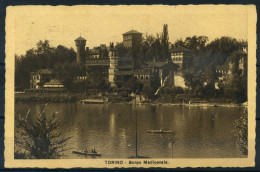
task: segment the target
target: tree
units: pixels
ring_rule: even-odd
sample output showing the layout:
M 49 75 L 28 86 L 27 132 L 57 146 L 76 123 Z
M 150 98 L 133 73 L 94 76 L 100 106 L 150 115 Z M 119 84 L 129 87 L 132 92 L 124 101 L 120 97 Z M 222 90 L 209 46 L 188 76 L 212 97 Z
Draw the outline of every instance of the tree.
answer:
M 61 45 L 60 45 L 56 47 L 51 47 L 48 40 L 44 40 L 46 41 L 38 41 L 36 49 L 30 49 L 25 53 L 27 54 L 19 56 L 15 55 L 15 88 L 19 90 L 22 90 L 30 87 L 30 73 L 36 71 L 40 69 L 50 69 L 57 68 L 57 66 L 61 66 L 67 63 L 71 64 L 75 62 L 76 56 L 76 52 L 71 48 L 69 49 Z
M 235 99 L 240 102 L 243 102 L 247 100 L 247 76 L 246 74 L 242 74 L 242 70 L 240 69 L 239 68 L 239 61 L 244 58 L 245 62 L 246 60 L 245 55 L 242 51 L 238 50 L 240 51 L 235 51 L 228 57 L 227 61 L 229 64 L 230 72 L 226 80 L 225 96 Z
M 161 59 L 162 61 L 170 59 L 169 46 L 169 39 L 168 30 L 168 26 L 169 25 L 165 24 L 163 26 L 162 38 L 161 38 L 162 54 L 162 59 Z
M 191 37 L 187 37 L 185 41 L 185 47 L 195 52 L 199 51 L 203 51 L 205 48 L 205 46 L 208 40 L 208 37 L 204 36 L 195 36 Z
M 15 137 L 15 158 L 30 159 L 49 159 L 60 158 L 63 152 L 69 149 L 66 146 L 66 142 L 72 137 L 63 137 L 60 127 L 60 122 L 57 118 L 55 112 L 49 118 L 45 111 L 45 106 L 42 111 L 35 115 L 34 121 L 30 121 L 27 116 L 31 114 L 29 109 L 27 113 L 25 118 L 21 114 L 17 114 L 15 122 L 17 133 Z

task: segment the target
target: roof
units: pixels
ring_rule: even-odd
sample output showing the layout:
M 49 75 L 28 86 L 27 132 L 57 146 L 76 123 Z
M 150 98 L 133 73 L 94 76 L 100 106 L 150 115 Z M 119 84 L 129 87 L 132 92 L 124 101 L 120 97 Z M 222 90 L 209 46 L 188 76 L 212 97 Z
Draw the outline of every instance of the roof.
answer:
M 59 80 L 53 79 L 48 82 L 44 83 L 44 85 L 63 85 L 63 83 Z
M 55 74 L 55 72 L 51 69 L 41 69 L 35 72 L 31 72 L 31 74 Z
M 86 39 L 84 39 L 84 38 L 80 36 L 80 38 L 79 36 L 76 40 L 75 38 L 75 41 L 86 41 Z
M 142 33 L 135 30 L 131 30 L 127 32 L 122 35 L 135 34 L 142 34 Z
M 180 52 L 187 51 L 185 52 L 190 51 L 192 51 L 188 49 L 183 47 L 177 47 L 172 50 L 170 51 L 173 52 Z

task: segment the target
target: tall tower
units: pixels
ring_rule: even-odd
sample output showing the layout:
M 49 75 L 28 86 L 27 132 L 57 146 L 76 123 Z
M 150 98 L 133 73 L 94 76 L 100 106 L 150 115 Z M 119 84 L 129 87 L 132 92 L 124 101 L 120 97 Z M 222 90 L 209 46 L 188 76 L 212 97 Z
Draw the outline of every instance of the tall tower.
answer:
M 123 34 L 123 44 L 126 50 L 136 49 L 140 47 L 142 40 L 142 33 L 135 30 L 131 30 Z
M 77 48 L 77 63 L 80 64 L 84 64 L 85 62 L 85 50 L 86 42 L 87 40 L 80 36 L 79 38 L 75 39 L 75 41 Z
M 118 55 L 117 50 L 112 47 L 109 51 L 110 64 L 109 71 L 109 82 L 111 86 L 112 87 L 116 87 L 116 73 L 118 70 L 118 59 L 119 59 Z

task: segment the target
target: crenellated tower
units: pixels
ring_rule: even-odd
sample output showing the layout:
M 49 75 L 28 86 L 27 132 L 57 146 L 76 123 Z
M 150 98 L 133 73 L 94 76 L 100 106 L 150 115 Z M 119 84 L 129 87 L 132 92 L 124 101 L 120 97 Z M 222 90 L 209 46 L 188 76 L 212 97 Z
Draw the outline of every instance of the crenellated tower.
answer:
M 86 42 L 87 40 L 80 36 L 80 38 L 79 36 L 76 40 L 75 38 L 75 42 L 77 47 L 77 63 L 80 64 L 85 64 L 85 50 Z
M 110 63 L 109 72 L 109 82 L 111 86 L 112 87 L 116 87 L 116 73 L 118 70 L 118 62 L 119 58 L 117 50 L 114 48 L 113 44 L 110 45 L 109 54 Z

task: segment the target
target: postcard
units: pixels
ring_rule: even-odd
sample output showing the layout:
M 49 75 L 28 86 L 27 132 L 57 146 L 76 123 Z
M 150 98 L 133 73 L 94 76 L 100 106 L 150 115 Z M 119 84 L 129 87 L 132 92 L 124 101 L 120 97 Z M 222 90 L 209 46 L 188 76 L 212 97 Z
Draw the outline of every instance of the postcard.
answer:
M 143 168 L 158 167 L 162 168 L 189 167 L 253 167 L 255 163 L 256 69 L 256 7 L 252 5 L 118 5 L 111 6 L 105 5 L 49 6 L 30 5 L 26 6 L 8 6 L 6 14 L 6 51 L 5 120 L 5 168 L 12 168 Z

